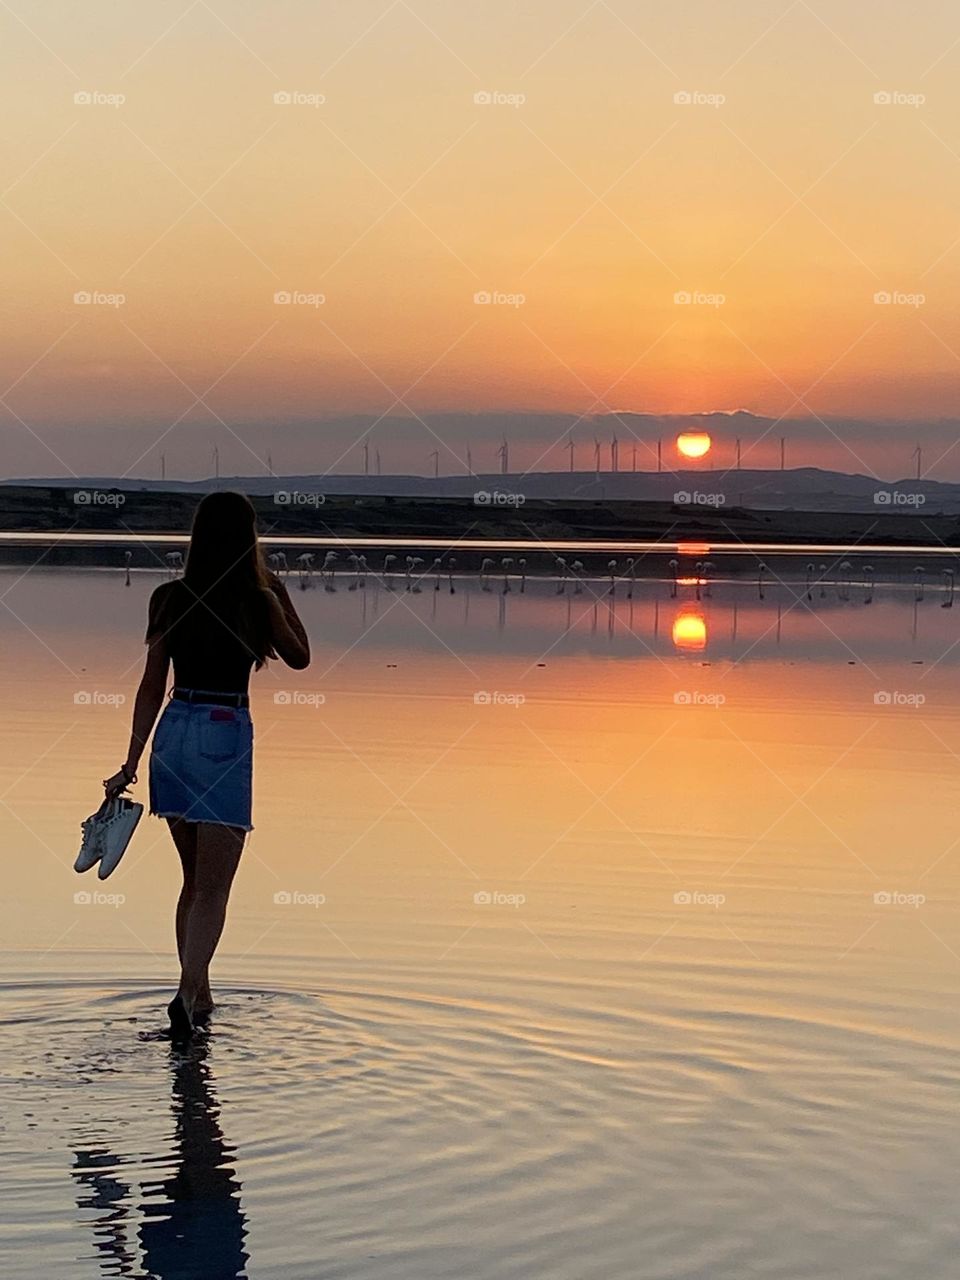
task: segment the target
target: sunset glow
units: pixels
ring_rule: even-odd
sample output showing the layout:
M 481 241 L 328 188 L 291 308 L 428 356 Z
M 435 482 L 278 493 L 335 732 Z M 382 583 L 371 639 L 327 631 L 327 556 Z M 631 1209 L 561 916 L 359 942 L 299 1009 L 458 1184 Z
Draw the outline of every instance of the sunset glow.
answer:
M 706 648 L 707 640 L 707 631 L 705 619 L 701 613 L 687 610 L 678 615 L 675 619 L 672 626 L 672 637 L 674 645 L 678 650 L 697 652 L 702 651 Z
M 683 457 L 694 460 L 704 457 L 711 450 L 712 442 L 709 433 L 699 432 L 687 432 L 679 435 L 677 439 L 677 450 Z

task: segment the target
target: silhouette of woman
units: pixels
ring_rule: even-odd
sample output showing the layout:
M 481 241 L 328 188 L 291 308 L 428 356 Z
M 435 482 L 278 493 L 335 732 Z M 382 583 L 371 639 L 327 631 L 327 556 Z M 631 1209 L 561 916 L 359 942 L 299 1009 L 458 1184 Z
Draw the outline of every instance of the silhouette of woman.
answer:
M 185 1042 L 213 1006 L 208 970 L 225 923 L 227 903 L 247 832 L 251 830 L 253 733 L 247 692 L 251 667 L 261 668 L 269 658 L 280 658 L 295 670 L 308 666 L 310 655 L 308 639 L 281 579 L 266 570 L 257 537 L 255 509 L 245 495 L 223 491 L 206 496 L 197 508 L 183 577 L 162 583 L 151 596 L 146 637 L 148 656 L 136 697 L 128 753 L 118 772 L 103 782 L 108 796 L 115 796 L 136 780 L 138 764 L 162 704 L 172 661 L 175 687 L 153 735 L 150 765 L 150 812 L 166 819 L 182 863 L 183 883 L 176 911 L 176 937 L 181 968 L 179 989 L 168 1007 L 173 1039 Z

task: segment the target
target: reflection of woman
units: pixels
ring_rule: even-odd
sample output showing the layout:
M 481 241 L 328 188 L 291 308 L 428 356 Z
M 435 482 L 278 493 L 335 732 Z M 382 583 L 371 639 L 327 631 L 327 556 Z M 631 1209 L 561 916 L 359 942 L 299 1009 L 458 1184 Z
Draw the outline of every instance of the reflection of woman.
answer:
M 261 668 L 268 658 L 278 657 L 297 670 L 309 664 L 309 641 L 281 580 L 266 571 L 257 538 L 255 510 L 242 494 L 219 491 L 204 498 L 197 509 L 183 578 L 162 584 L 151 596 L 147 631 L 148 657 L 135 701 L 131 738 L 125 763 L 104 785 L 108 796 L 117 795 L 135 780 L 138 764 L 162 703 L 172 660 L 175 686 L 153 737 L 150 767 L 150 811 L 166 819 L 182 863 L 183 884 L 175 916 L 181 972 L 178 992 L 168 1007 L 173 1037 L 182 1041 L 192 1034 L 194 1021 L 212 1008 L 208 968 L 223 929 L 231 885 L 251 822 L 253 732 L 247 691 L 251 667 Z
M 232 1154 L 219 1127 L 219 1110 L 203 1050 L 193 1049 L 175 1068 L 173 1083 L 173 1109 L 179 1163 L 173 1176 L 158 1183 L 142 1183 L 142 1220 L 139 1230 L 145 1273 L 161 1280 L 233 1280 L 243 1274 L 248 1255 L 244 1248 L 246 1219 L 239 1201 L 240 1186 L 228 1161 Z
M 187 1054 L 175 1060 L 172 1087 L 172 1107 L 175 1123 L 176 1169 L 170 1178 L 142 1185 L 141 1223 L 138 1232 L 142 1255 L 142 1268 L 137 1266 L 136 1250 L 130 1238 L 130 1189 L 113 1172 L 121 1162 L 107 1149 L 76 1153 L 73 1177 L 91 1193 L 77 1197 L 80 1209 L 104 1209 L 102 1216 L 91 1223 L 103 1276 L 143 1275 L 160 1280 L 234 1280 L 246 1274 L 246 1219 L 239 1200 L 240 1185 L 229 1162 L 232 1155 L 219 1126 L 219 1109 L 206 1059 L 206 1045 L 198 1041 Z

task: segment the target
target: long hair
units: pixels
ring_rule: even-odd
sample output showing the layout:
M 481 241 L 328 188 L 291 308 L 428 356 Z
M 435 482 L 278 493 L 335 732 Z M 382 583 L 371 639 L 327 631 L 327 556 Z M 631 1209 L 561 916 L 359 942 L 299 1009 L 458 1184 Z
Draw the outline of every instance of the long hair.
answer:
M 257 534 L 255 509 L 247 496 L 238 492 L 218 491 L 204 497 L 195 511 L 186 563 L 182 581 L 186 589 L 185 612 L 179 624 L 189 631 L 218 621 L 235 635 L 249 651 L 258 670 L 268 658 L 277 657 L 271 643 L 266 593 L 270 586 L 270 577 L 264 564 Z

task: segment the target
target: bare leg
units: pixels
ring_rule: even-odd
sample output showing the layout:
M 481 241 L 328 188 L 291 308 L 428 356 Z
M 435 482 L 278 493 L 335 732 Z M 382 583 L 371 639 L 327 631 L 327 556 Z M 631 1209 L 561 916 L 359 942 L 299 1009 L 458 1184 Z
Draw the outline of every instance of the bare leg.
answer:
M 194 824 L 197 830 L 195 871 L 190 905 L 186 915 L 181 960 L 181 979 L 178 993 L 189 1016 L 202 1009 L 204 997 L 209 995 L 208 968 L 222 933 L 231 886 L 238 865 L 246 834 L 242 829 L 207 823 Z
M 180 858 L 183 875 L 183 882 L 176 909 L 176 934 L 178 957 L 182 968 L 187 919 L 192 906 L 195 892 L 198 824 L 173 817 L 167 821 Z M 193 1014 L 207 1014 L 214 1007 L 208 977 L 204 977 L 199 990 Z

